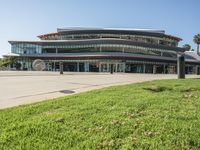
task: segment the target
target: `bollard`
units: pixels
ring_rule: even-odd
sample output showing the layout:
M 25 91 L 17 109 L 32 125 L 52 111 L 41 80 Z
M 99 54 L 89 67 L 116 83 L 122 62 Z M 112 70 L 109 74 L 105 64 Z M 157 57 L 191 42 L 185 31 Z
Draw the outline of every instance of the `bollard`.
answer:
M 185 59 L 184 54 L 180 55 L 182 54 L 178 54 L 177 57 L 177 67 L 178 79 L 185 79 Z
M 60 62 L 60 75 L 64 74 L 63 73 L 63 62 Z

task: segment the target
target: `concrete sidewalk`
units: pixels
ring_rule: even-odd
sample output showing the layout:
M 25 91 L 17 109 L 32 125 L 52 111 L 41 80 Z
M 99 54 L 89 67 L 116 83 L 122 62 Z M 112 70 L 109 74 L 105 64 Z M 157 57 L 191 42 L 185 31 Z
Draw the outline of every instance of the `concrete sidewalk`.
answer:
M 155 75 L 151 74 L 113 74 L 113 75 L 105 73 L 63 73 L 65 74 L 60 76 L 58 72 L 10 72 L 0 71 L 0 109 L 16 106 L 24 104 L 28 104 L 45 100 L 69 95 L 71 94 L 78 93 L 110 86 L 114 85 L 118 85 L 148 81 L 154 80 L 169 79 L 176 79 L 178 75 L 163 75 L 159 74 Z M 196 76 L 188 76 L 191 77 L 198 77 Z

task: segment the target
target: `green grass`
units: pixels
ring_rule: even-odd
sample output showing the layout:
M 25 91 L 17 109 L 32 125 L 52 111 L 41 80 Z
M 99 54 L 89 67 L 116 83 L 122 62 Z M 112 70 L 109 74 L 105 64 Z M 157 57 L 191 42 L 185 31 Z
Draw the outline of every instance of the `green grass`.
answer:
M 35 104 L 8 109 L 0 110 L 0 149 L 7 149 L 11 150 L 24 149 L 38 150 L 43 149 L 106 149 L 161 149 L 166 150 L 170 149 L 177 150 L 200 149 L 200 79 L 189 79 L 185 80 L 169 80 L 157 81 L 121 86 L 117 86 L 56 99 Z

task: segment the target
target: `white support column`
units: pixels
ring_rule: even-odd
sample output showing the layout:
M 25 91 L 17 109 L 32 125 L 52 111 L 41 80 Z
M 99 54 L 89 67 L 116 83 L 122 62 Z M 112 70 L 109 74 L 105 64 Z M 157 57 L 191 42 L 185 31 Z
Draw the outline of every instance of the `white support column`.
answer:
M 54 71 L 56 71 L 56 60 L 54 60 Z M 56 57 L 58 53 L 58 49 L 56 47 Z
M 85 62 L 84 65 L 84 71 L 87 72 L 87 68 L 86 63 L 88 62 Z
M 77 62 L 77 72 L 79 72 L 79 62 Z
M 54 69 L 52 70 L 56 71 L 56 60 L 54 60 Z
M 110 66 L 108 62 L 107 65 L 107 72 L 110 72 Z
M 99 72 L 101 72 L 101 63 L 99 61 Z
M 163 66 L 164 74 L 166 74 L 166 65 L 164 64 Z
M 198 75 L 199 75 L 199 66 L 197 64 L 195 67 L 195 74 Z
M 153 64 L 153 74 L 156 74 L 156 69 L 157 69 L 155 64 L 154 66 Z
M 146 69 L 146 65 L 144 63 L 143 65 L 143 73 L 145 73 Z
M 124 63 L 124 74 L 126 71 L 126 63 Z
M 89 62 L 85 62 L 85 72 L 89 72 Z

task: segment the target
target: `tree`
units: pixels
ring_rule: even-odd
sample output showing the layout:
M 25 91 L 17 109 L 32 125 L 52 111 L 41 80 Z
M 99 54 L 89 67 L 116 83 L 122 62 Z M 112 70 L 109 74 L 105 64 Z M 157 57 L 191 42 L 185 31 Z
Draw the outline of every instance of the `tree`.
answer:
M 2 66 L 3 60 L 4 59 L 0 58 L 0 68 Z
M 193 40 L 196 45 L 197 43 L 197 53 L 199 53 L 199 49 L 200 41 L 200 34 L 197 34 L 195 35 Z
M 15 60 L 14 57 L 6 57 L 0 60 L 0 67 L 6 67 L 14 63 Z
M 184 44 L 183 47 L 184 48 L 188 50 L 192 49 L 190 48 L 192 47 L 188 44 Z

